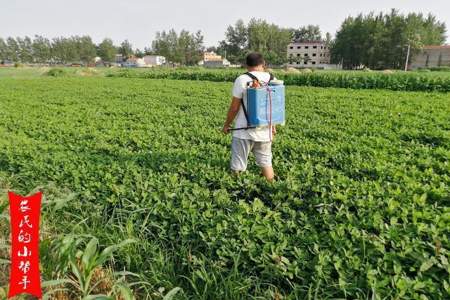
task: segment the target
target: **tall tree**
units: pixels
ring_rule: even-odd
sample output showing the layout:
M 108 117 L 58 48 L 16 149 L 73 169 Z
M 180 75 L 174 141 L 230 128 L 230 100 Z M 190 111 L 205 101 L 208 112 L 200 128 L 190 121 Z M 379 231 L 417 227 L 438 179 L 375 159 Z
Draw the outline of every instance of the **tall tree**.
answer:
M 4 63 L 4 61 L 8 59 L 8 46 L 6 42 L 3 38 L 0 37 L 0 63 Z
M 66 63 L 68 60 L 68 54 L 69 54 L 67 47 L 65 47 L 67 43 L 67 39 L 63 37 L 56 37 L 58 38 L 53 38 L 52 43 L 51 54 L 52 52 L 52 58 L 55 63 Z
M 60 63 L 80 63 L 81 61 L 80 45 L 78 36 L 72 36 L 68 38 L 64 37 L 54 38 L 52 41 L 52 57 L 55 62 Z
M 20 38 L 19 36 L 16 40 L 19 48 L 18 57 L 21 62 L 25 63 L 29 63 L 33 62 L 33 56 L 32 41 L 27 35 L 25 38 Z
M 373 69 L 379 69 L 392 68 L 396 69 L 403 68 L 406 59 L 408 44 L 411 48 L 412 54 L 417 53 L 423 45 L 439 45 L 445 42 L 446 27 L 444 23 L 437 21 L 435 17 L 431 15 L 425 16 L 422 14 L 417 14 L 411 13 L 407 15 L 400 14 L 397 10 L 393 10 L 387 14 L 380 13 L 376 15 L 373 13 L 366 15 L 361 14 L 356 17 L 350 17 L 345 20 L 336 35 L 336 38 L 332 46 L 332 58 L 333 62 L 342 62 L 344 67 L 348 69 L 356 68 L 362 66 L 366 66 Z
M 292 29 L 282 28 L 274 24 L 270 24 L 264 20 L 258 19 L 251 19 L 247 26 L 242 20 L 238 20 L 234 26 L 229 26 L 225 34 L 226 39 L 220 42 L 218 49 L 219 54 L 226 55 L 229 60 L 234 63 L 243 63 L 247 53 L 251 51 L 256 51 L 260 52 L 265 56 L 266 60 L 269 64 L 283 64 L 287 59 L 287 45 L 291 42 L 292 36 Z
M 293 39 L 298 42 L 318 41 L 322 41 L 322 34 L 319 26 L 317 25 L 309 25 L 301 27 L 293 32 Z
M 256 51 L 262 53 L 269 64 L 273 64 L 280 65 L 287 61 L 287 45 L 291 42 L 292 36 L 291 30 L 281 28 L 274 24 L 270 24 L 264 20 L 251 19 L 248 25 L 248 51 Z
M 325 36 L 324 42 L 326 43 L 324 44 L 331 45 L 333 41 L 333 38 L 331 33 L 327 32 Z
M 194 34 L 192 34 L 187 31 L 181 31 L 179 39 L 180 51 L 184 52 L 184 60 L 185 64 L 189 65 L 193 65 L 198 63 L 201 59 L 204 48 L 203 44 L 204 38 L 201 32 L 202 31 L 198 31 Z
M 32 43 L 32 48 L 34 59 L 36 62 L 41 63 L 48 63 L 51 59 L 51 44 L 49 40 L 48 39 L 38 35 L 35 35 L 35 36 Z
M 121 44 L 118 50 L 119 53 L 125 58 L 127 58 L 133 55 L 134 53 L 132 45 L 128 40 L 124 40 Z
M 93 62 L 97 54 L 96 51 L 96 46 L 93 42 L 90 36 L 83 36 L 79 37 L 76 37 L 76 42 L 78 47 L 79 55 L 81 61 L 86 64 L 91 63 Z
M 14 62 L 18 62 L 19 60 L 19 55 L 20 49 L 18 44 L 16 40 L 12 37 L 8 37 L 7 40 L 7 49 L 6 54 L 7 60 Z
M 199 30 L 195 34 L 185 30 L 183 30 L 178 34 L 173 28 L 169 31 L 157 32 L 155 39 L 152 44 L 152 52 L 159 55 L 165 56 L 168 61 L 188 65 L 193 65 L 197 63 L 201 60 L 201 55 L 204 49 L 203 42 L 203 36 Z
M 225 33 L 225 40 L 221 41 L 217 50 L 219 54 L 226 57 L 229 60 L 234 63 L 243 63 L 246 54 L 248 50 L 248 31 L 244 21 L 240 19 L 236 22 L 234 26 L 230 25 L 227 29 Z
M 166 32 L 167 31 L 157 32 L 156 36 L 152 44 L 152 51 L 159 55 L 165 56 L 168 61 L 173 62 L 180 62 L 181 58 L 178 54 L 178 36 L 175 30 L 171 29 L 170 31 Z
M 117 48 L 114 45 L 113 41 L 109 38 L 105 38 L 98 46 L 98 51 L 97 51 L 100 58 L 105 62 L 114 62 L 115 60 L 115 56 L 117 52 Z

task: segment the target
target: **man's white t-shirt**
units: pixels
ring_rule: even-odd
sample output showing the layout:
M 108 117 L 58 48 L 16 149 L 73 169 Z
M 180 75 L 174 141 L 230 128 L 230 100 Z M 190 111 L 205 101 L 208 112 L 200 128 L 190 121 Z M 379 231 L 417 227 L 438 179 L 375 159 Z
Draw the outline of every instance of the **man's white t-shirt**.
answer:
M 237 130 L 233 131 L 233 137 L 261 142 L 271 142 L 271 131 L 268 126 L 267 126 L 243 130 Z M 247 98 L 247 84 L 252 81 L 251 77 L 245 74 L 243 74 L 235 80 L 232 92 L 233 97 L 243 99 L 246 108 L 248 111 Z M 242 128 L 247 127 L 247 120 L 241 104 L 240 109 L 236 117 L 235 122 L 235 128 Z M 261 83 L 265 84 L 270 81 L 270 74 L 266 72 L 256 71 L 249 72 L 257 77 Z

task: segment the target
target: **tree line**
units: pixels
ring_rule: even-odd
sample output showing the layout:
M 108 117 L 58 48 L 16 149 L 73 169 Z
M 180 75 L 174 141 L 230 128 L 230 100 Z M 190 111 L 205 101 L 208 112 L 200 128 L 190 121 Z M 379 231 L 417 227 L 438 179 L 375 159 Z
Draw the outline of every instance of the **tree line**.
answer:
M 408 47 L 412 56 L 418 53 L 424 45 L 443 45 L 446 40 L 446 24 L 437 20 L 433 14 L 410 13 L 405 15 L 394 9 L 389 13 L 370 13 L 366 15 L 360 14 L 355 17 L 349 17 L 344 21 L 333 39 L 330 33 L 322 34 L 319 26 L 309 25 L 296 29 L 280 27 L 274 24 L 270 24 L 263 20 L 252 19 L 247 25 L 241 19 L 233 26 L 228 27 L 225 34 L 225 40 L 221 41 L 215 50 L 236 63 L 242 62 L 246 54 L 250 51 L 258 51 L 262 53 L 270 64 L 280 65 L 289 61 L 286 53 L 288 44 L 292 41 L 304 42 L 309 41 L 321 41 L 329 46 L 333 63 L 342 65 L 344 69 L 355 69 L 365 67 L 376 69 L 402 69 L 406 63 Z
M 262 53 L 269 64 L 280 65 L 288 62 L 287 50 L 289 42 L 322 41 L 328 44 L 331 50 L 332 62 L 342 64 L 345 69 L 353 69 L 365 66 L 373 69 L 400 68 L 404 65 L 409 45 L 412 54 L 416 53 L 425 45 L 442 45 L 446 38 L 446 24 L 438 21 L 435 16 L 412 13 L 406 15 L 400 14 L 396 9 L 387 14 L 379 13 L 361 14 L 355 17 L 349 17 L 344 21 L 333 39 L 330 33 L 323 35 L 318 25 L 309 25 L 295 29 L 282 27 L 260 19 L 252 19 L 246 24 L 242 19 L 228 27 L 225 33 L 225 38 L 217 46 L 205 48 L 202 32 L 198 31 L 194 33 L 184 30 L 177 32 L 173 30 L 157 32 L 152 44 L 142 50 L 133 48 L 132 44 L 127 40 L 116 46 L 108 37 L 96 45 L 89 36 L 79 36 L 61 37 L 50 39 L 37 35 L 33 37 L 16 37 L 0 38 L 0 61 L 6 61 L 28 63 L 69 63 L 78 62 L 86 64 L 91 63 L 97 55 L 105 62 L 114 62 L 116 54 L 121 54 L 126 58 L 133 55 L 141 57 L 147 54 L 158 54 L 166 57 L 168 61 L 185 65 L 194 65 L 200 60 L 204 50 L 215 51 L 235 64 L 243 63 L 245 57 L 248 52 L 257 51 Z
M 59 37 L 51 39 L 38 35 L 33 38 L 27 37 L 16 37 L 0 38 L 0 62 L 5 61 L 27 63 L 91 63 L 97 55 L 105 62 L 114 62 L 116 54 L 121 54 L 126 58 L 132 56 L 141 57 L 148 54 L 155 54 L 165 56 L 168 61 L 185 65 L 195 65 L 200 61 L 205 50 L 216 51 L 233 63 L 243 63 L 246 54 L 251 51 L 258 51 L 264 54 L 269 64 L 281 64 L 286 61 L 287 53 L 287 46 L 293 38 L 297 40 L 323 40 L 318 26 L 311 25 L 295 29 L 282 28 L 274 24 L 270 24 L 263 20 L 252 19 L 246 24 L 240 19 L 234 26 L 230 25 L 225 33 L 226 39 L 220 42 L 219 46 L 206 48 L 204 44 L 204 36 L 200 30 L 194 33 L 184 30 L 177 32 L 173 29 L 166 31 L 157 32 L 155 38 L 150 47 L 146 47 L 142 50 L 133 48 L 132 44 L 127 40 L 116 46 L 111 39 L 106 38 L 98 44 L 94 43 L 90 36 L 81 36 Z
M 157 32 L 155 39 L 152 43 L 152 51 L 160 55 L 165 56 L 168 61 L 179 63 L 185 65 L 196 65 L 202 58 L 202 54 L 204 50 L 204 38 L 200 30 L 194 34 L 189 32 L 190 31 L 182 30 L 179 34 L 173 29 L 169 31 Z
M 23 38 L 19 37 L 9 37 L 5 39 L 0 38 L 0 61 L 5 61 L 25 63 L 72 63 L 77 62 L 88 63 L 92 62 L 97 55 L 104 57 L 106 61 L 113 61 L 115 55 L 119 50 L 110 39 L 105 39 L 97 46 L 89 36 L 81 36 L 59 37 L 51 40 L 37 34 L 33 39 L 27 36 Z
M 94 43 L 91 37 L 87 35 L 81 36 L 59 37 L 50 39 L 36 34 L 33 38 L 27 37 L 9 37 L 5 39 L 0 37 L 0 62 L 37 63 L 52 63 L 56 64 L 79 63 L 88 64 L 93 62 L 95 57 L 99 57 L 105 62 L 114 62 L 116 54 L 121 54 L 124 58 L 128 58 L 132 56 L 141 57 L 148 54 L 157 54 L 166 56 L 170 61 L 188 65 L 198 62 L 203 50 L 203 36 L 199 30 L 195 35 L 183 30 L 178 35 L 173 29 L 168 32 L 157 33 L 156 38 L 151 47 L 142 50 L 133 48 L 132 44 L 127 39 L 116 46 L 110 38 L 105 38 L 98 44 Z
M 406 15 L 400 14 L 397 10 L 393 10 L 387 14 L 380 13 L 378 14 L 371 13 L 367 15 L 361 14 L 355 17 L 350 17 L 345 20 L 338 31 L 331 47 L 332 61 L 335 63 L 341 63 L 345 69 L 354 69 L 363 66 L 373 69 L 400 69 L 404 67 L 407 57 L 408 47 L 412 55 L 416 54 L 424 45 L 442 45 L 446 39 L 446 24 L 438 21 L 435 16 L 412 13 Z

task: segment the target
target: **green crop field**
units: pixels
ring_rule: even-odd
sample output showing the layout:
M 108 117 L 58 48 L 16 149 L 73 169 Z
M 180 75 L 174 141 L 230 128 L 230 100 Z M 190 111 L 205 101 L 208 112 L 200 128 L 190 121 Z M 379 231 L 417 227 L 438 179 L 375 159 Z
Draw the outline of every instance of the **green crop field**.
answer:
M 254 164 L 239 178 L 228 173 L 230 138 L 220 132 L 230 100 L 231 84 L 226 82 L 72 76 L 55 78 L 35 75 L 24 78 L 0 77 L 0 214 L 0 298 L 5 295 L 8 254 L 7 189 L 26 194 L 41 188 L 46 196 L 43 206 L 41 246 L 42 275 L 47 297 L 59 299 L 77 299 L 97 294 L 107 294 L 114 299 L 163 299 L 450 299 L 450 94 L 437 92 L 408 92 L 287 86 L 287 125 L 279 128 L 273 147 L 276 182 L 267 184 Z
M 283 80 L 286 85 L 296 86 L 330 87 L 360 89 L 385 89 L 397 91 L 418 91 L 441 92 L 450 92 L 450 72 L 422 72 L 380 71 L 373 72 L 359 71 L 335 71 L 325 70 L 319 71 L 306 70 L 293 72 L 279 69 L 271 71 L 277 78 Z M 243 70 L 229 69 L 180 68 L 173 69 L 163 68 L 156 68 L 152 69 L 115 69 L 112 71 L 106 72 L 106 76 L 114 77 L 137 78 L 162 79 L 197 80 L 224 82 L 232 82 L 238 76 L 244 72 Z

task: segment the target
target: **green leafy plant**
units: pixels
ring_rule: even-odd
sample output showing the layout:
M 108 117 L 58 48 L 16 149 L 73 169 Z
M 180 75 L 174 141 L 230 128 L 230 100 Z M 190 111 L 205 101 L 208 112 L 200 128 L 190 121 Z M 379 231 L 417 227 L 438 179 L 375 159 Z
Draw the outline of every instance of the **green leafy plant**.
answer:
M 77 249 L 78 239 L 70 237 L 66 237 L 62 244 L 68 245 L 64 250 L 70 249 L 70 251 L 66 251 L 64 255 L 68 255 L 67 259 L 69 263 L 69 268 L 72 274 L 68 282 L 71 287 L 72 293 L 78 294 L 84 299 L 114 299 L 109 295 L 94 295 L 93 292 L 97 290 L 99 286 L 106 286 L 106 289 L 109 289 L 108 294 L 114 294 L 119 295 L 124 299 L 134 299 L 133 293 L 127 285 L 120 282 L 109 283 L 104 281 L 111 280 L 110 278 L 103 276 L 103 269 L 104 265 L 111 257 L 113 252 L 126 245 L 135 242 L 134 240 L 126 240 L 116 245 L 109 246 L 100 251 L 98 247 L 98 241 L 95 237 L 90 239 L 83 250 Z
M 49 70 L 45 73 L 48 76 L 55 77 L 59 77 L 67 75 L 67 72 L 62 68 L 53 68 Z
M 438 80 L 399 76 L 361 77 L 323 74 L 327 84 L 339 86 L 353 85 L 361 89 L 316 88 L 292 86 L 287 87 L 287 126 L 279 128 L 273 144 L 274 164 L 278 180 L 270 185 L 261 177 L 252 157 L 247 172 L 238 177 L 231 176 L 228 171 L 230 138 L 220 132 L 230 97 L 231 83 L 212 81 L 231 80 L 239 71 L 210 72 L 181 70 L 180 77 L 188 80 L 81 77 L 0 79 L 0 172 L 2 180 L 19 192 L 26 193 L 40 185 L 46 195 L 43 219 L 41 250 L 44 281 L 72 280 L 48 289 L 63 288 L 74 297 L 117 297 L 122 284 L 129 287 L 137 299 L 162 299 L 168 295 L 174 299 L 378 299 L 447 299 L 449 294 L 450 179 L 449 93 L 435 92 Z M 412 92 L 377 89 L 379 79 L 400 90 L 412 85 L 423 86 L 429 92 Z M 291 80 L 319 86 L 324 78 L 291 76 Z M 100 259 L 108 245 L 117 245 L 129 239 L 138 241 L 114 249 L 114 255 Z M 49 182 L 66 192 L 54 197 Z

